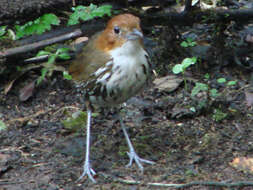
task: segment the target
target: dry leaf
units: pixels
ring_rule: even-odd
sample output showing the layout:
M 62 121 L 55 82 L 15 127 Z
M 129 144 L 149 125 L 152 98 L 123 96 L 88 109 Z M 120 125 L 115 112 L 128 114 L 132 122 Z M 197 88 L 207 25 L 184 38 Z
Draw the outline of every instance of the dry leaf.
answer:
M 18 72 L 14 74 L 10 82 L 5 86 L 4 91 L 5 95 L 9 92 L 13 85 L 15 81 L 28 71 L 33 69 L 41 67 L 42 64 L 31 64 L 27 65 L 21 68 L 21 71 Z
M 239 170 L 252 173 L 253 175 L 253 158 L 242 157 L 238 157 L 234 159 L 230 164 L 230 165 Z
M 21 89 L 20 89 L 19 93 L 19 97 L 20 101 L 25 101 L 30 97 L 32 96 L 35 86 L 35 81 L 37 80 L 35 80 L 33 81 Z
M 247 91 L 245 92 L 246 102 L 247 106 L 252 106 L 253 104 L 253 93 Z
M 6 95 L 12 87 L 13 85 L 13 84 L 17 78 L 14 79 L 7 84 L 4 89 L 4 94 Z
M 155 79 L 153 82 L 155 84 L 155 88 L 156 88 L 162 91 L 172 92 L 173 91 L 180 85 L 183 80 L 183 79 L 178 77 L 174 75 L 170 75 L 160 78 Z

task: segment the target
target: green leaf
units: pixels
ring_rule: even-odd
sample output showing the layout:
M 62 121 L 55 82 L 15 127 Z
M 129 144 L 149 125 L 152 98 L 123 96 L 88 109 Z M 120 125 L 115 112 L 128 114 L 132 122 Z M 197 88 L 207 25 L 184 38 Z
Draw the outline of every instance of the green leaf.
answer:
M 216 109 L 215 109 L 212 117 L 214 121 L 215 120 L 217 122 L 219 122 L 226 118 L 228 114 L 221 111 L 222 110 Z
M 79 22 L 79 18 L 81 18 L 85 20 L 89 18 L 87 17 L 86 19 L 85 17 L 87 14 L 87 7 L 81 6 L 81 5 L 74 8 L 74 13 L 71 14 L 68 21 L 68 25 L 72 25 L 80 23 Z
M 71 49 L 67 48 L 58 48 L 56 52 L 56 54 L 66 53 Z
M 191 47 L 196 45 L 196 44 L 195 40 L 194 42 L 192 38 L 187 38 L 186 40 L 188 44 L 188 46 L 192 46 Z
M 183 70 L 184 70 L 190 66 L 191 65 L 195 64 L 197 60 L 197 58 L 195 57 L 191 57 L 193 58 L 185 58 L 182 62 L 181 64 L 183 65 Z
M 187 38 L 186 41 L 181 42 L 180 46 L 181 45 L 183 47 L 190 47 L 191 46 L 192 47 L 196 45 L 197 43 L 195 41 L 194 42 L 192 38 Z
M 60 58 L 66 60 L 71 58 L 68 52 L 69 50 L 69 48 L 61 48 L 57 49 L 57 50 L 55 54 Z
M 190 111 L 195 112 L 196 112 L 196 108 L 194 107 L 192 107 L 191 106 Z
M 47 66 L 51 65 L 51 64 L 55 63 L 56 57 L 57 59 L 57 55 L 55 54 L 51 54 L 48 59 Z
M 42 50 L 38 52 L 36 56 L 37 57 L 46 55 L 50 55 L 51 53 L 47 51 Z
M 203 83 L 198 83 L 198 82 L 194 85 L 196 86 L 192 89 L 191 96 L 195 97 L 193 96 L 197 95 L 200 91 L 207 91 L 208 89 L 208 85 Z
M 229 86 L 231 86 L 236 85 L 237 81 L 230 81 L 226 84 Z
M 24 27 L 17 25 L 15 25 L 16 35 L 16 39 L 18 39 L 24 36 L 25 34 L 25 32 L 23 28 L 24 28 Z
M 46 74 L 48 71 L 48 69 L 46 68 L 42 68 L 41 71 L 41 75 L 43 78 L 44 79 L 46 75 Z
M 225 83 L 226 81 L 226 79 L 224 78 L 220 78 L 216 80 L 218 81 L 217 82 L 221 84 L 221 83 Z
M 111 16 L 111 12 L 112 6 L 110 5 L 105 5 L 101 6 L 94 10 L 92 13 L 93 16 L 102 17 L 107 14 L 109 16 Z
M 66 71 L 64 71 L 63 74 L 64 79 L 71 80 L 72 80 L 72 76 Z
M 178 74 L 182 72 L 183 72 L 183 66 L 180 64 L 176 64 L 173 68 L 172 70 L 174 74 Z
M 37 80 L 37 85 L 39 85 L 45 78 L 48 71 L 48 69 L 44 67 L 44 68 L 41 69 L 41 75 Z
M 183 47 L 188 47 L 188 43 L 185 41 L 184 41 L 180 43 L 180 46 Z
M 6 125 L 5 124 L 1 119 L 0 121 L 0 132 L 7 129 Z
M 60 24 L 60 20 L 59 19 L 56 15 L 52 14 L 46 14 L 41 17 L 41 22 L 46 24 L 47 26 L 47 24 L 54 25 L 59 25 Z
M 74 113 L 73 112 L 72 116 L 67 118 L 66 120 L 62 121 L 61 121 L 65 129 L 73 131 L 77 131 L 80 130 L 86 126 L 87 114 L 86 112 L 79 111 Z
M 56 15 L 52 14 L 44 14 L 44 15 L 40 17 L 33 21 L 30 21 L 25 24 L 21 26 L 17 25 L 15 26 L 17 39 L 19 39 L 23 37 L 24 36 L 26 36 L 34 34 L 41 34 L 45 32 L 46 31 L 51 29 L 51 25 L 59 25 L 60 21 Z
M 59 58 L 65 60 L 67 60 L 71 58 L 69 54 L 67 53 L 62 53 L 58 55 Z
M 22 72 L 22 67 L 18 66 L 16 66 L 16 68 L 18 72 Z
M 193 39 L 188 37 L 188 38 L 185 40 L 189 43 L 193 42 Z
M 211 89 L 210 92 L 210 96 L 214 98 L 218 97 L 219 96 L 221 95 L 219 94 L 217 89 Z
M 191 41 L 190 46 L 192 46 L 192 47 L 197 45 L 197 43 L 196 42 L 192 42 Z
M 205 79 L 209 79 L 210 77 L 211 76 L 207 73 L 204 75 Z
M 72 25 L 77 24 L 79 23 L 79 19 L 86 21 L 94 18 L 95 17 L 101 17 L 107 14 L 107 15 L 111 16 L 111 10 L 112 6 L 110 5 L 105 5 L 98 7 L 96 5 L 92 4 L 89 4 L 91 5 L 87 7 L 83 6 L 78 6 L 73 9 L 74 11 L 74 13 L 70 15 L 68 22 L 68 25 Z
M 0 26 L 0 36 L 3 36 L 6 32 L 6 30 L 7 26 Z

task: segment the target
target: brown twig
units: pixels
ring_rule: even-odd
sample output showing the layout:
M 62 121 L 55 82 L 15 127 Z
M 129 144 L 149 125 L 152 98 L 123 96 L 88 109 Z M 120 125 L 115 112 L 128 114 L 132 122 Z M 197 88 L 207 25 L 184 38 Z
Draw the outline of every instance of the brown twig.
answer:
M 36 50 L 40 48 L 44 47 L 48 45 L 63 41 L 74 38 L 81 36 L 82 32 L 80 29 L 77 29 L 70 33 L 64 34 L 63 35 L 48 39 L 38 42 L 26 45 L 19 47 L 8 49 L 0 52 L 0 58 L 7 57 L 14 55 L 17 55 L 23 53 L 28 52 L 32 50 Z
M 157 187 L 169 187 L 178 189 L 181 188 L 186 188 L 194 186 L 205 186 L 222 187 L 235 188 L 235 187 L 239 188 L 246 187 L 250 186 L 251 188 L 253 185 L 253 181 L 240 181 L 232 183 L 228 183 L 211 181 L 194 181 L 189 183 L 183 184 L 179 184 L 161 183 L 144 183 L 140 181 L 130 180 L 125 180 L 117 178 L 114 178 L 114 181 L 130 185 L 141 185 Z
M 253 8 L 249 8 L 251 9 L 228 10 L 213 9 L 203 10 L 195 10 L 187 13 L 186 17 L 184 11 L 180 13 L 173 12 L 163 13 L 158 13 L 142 15 L 137 13 L 137 15 L 143 18 L 144 25 L 149 25 L 152 23 L 154 23 L 162 25 L 175 24 L 180 25 L 178 24 L 190 25 L 197 22 L 205 21 L 206 23 L 219 22 L 238 21 L 243 22 L 247 22 L 251 20 L 253 20 Z
M 39 116 L 40 115 L 45 114 L 53 110 L 54 109 L 50 109 L 46 110 L 40 110 L 34 114 L 24 117 L 22 117 L 11 119 L 5 122 L 10 125 L 12 123 L 17 121 L 21 122 L 25 122 L 33 118 L 35 118 Z

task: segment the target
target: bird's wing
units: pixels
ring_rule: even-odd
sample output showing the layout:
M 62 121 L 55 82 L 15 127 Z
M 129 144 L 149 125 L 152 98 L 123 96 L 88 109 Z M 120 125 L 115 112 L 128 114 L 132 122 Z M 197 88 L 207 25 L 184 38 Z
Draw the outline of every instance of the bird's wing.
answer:
M 99 34 L 95 34 L 97 35 L 93 36 L 86 46 L 83 49 L 81 53 L 77 55 L 76 59 L 72 62 L 69 68 L 69 72 L 72 76 L 74 80 L 82 82 L 90 82 L 88 81 L 94 79 L 94 74 L 99 68 L 103 68 L 107 62 L 108 62 L 112 59 L 111 58 L 109 54 L 98 49 L 94 47 L 94 41 Z

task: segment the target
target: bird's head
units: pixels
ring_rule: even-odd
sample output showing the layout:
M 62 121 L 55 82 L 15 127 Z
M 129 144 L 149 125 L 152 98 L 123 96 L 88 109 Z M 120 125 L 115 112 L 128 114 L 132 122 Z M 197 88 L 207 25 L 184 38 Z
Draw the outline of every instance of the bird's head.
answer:
M 142 45 L 142 41 L 143 35 L 140 26 L 140 19 L 137 17 L 131 14 L 122 14 L 112 18 L 107 24 L 106 28 L 101 34 L 96 42 L 96 44 L 97 48 L 103 51 L 107 52 L 119 47 L 121 47 L 124 43 L 129 42 L 131 42 Z

